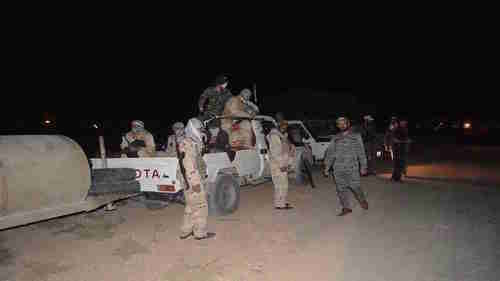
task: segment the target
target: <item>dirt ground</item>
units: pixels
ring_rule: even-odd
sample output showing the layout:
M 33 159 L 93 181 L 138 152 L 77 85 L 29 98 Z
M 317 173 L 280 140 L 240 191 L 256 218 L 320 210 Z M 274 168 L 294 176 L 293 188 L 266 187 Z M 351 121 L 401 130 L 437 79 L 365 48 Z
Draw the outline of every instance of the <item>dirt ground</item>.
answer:
M 198 241 L 192 239 L 182 240 L 178 239 L 184 206 L 173 204 L 164 209 L 154 210 L 145 208 L 136 198 L 120 202 L 119 208 L 111 213 L 102 210 L 37 223 L 0 232 L 0 280 L 19 281 L 93 280 L 226 281 L 254 280 L 277 281 L 310 280 L 324 281 L 443 281 L 498 281 L 500 273 L 500 190 L 497 186 L 409 178 L 404 183 L 391 183 L 382 176 L 363 178 L 362 183 L 371 208 L 365 212 L 356 203 L 353 214 L 345 217 L 336 217 L 339 207 L 333 182 L 315 173 L 317 189 L 290 184 L 289 200 L 296 208 L 292 210 L 276 210 L 272 208 L 272 185 L 266 184 L 242 190 L 240 207 L 236 213 L 223 217 L 209 217 L 209 230 L 217 234 L 214 239 Z

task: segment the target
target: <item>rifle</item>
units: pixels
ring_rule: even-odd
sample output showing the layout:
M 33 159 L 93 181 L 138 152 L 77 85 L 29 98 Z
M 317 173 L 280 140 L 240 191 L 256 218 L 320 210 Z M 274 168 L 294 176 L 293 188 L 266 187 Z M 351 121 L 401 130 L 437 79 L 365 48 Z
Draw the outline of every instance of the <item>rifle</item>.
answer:
M 185 181 L 186 187 L 186 191 L 190 189 L 189 183 L 187 179 L 185 168 L 182 162 L 185 156 L 185 153 L 180 153 L 177 141 L 177 139 L 176 138 L 175 143 L 176 149 L 178 157 L 179 165 L 179 167 Z

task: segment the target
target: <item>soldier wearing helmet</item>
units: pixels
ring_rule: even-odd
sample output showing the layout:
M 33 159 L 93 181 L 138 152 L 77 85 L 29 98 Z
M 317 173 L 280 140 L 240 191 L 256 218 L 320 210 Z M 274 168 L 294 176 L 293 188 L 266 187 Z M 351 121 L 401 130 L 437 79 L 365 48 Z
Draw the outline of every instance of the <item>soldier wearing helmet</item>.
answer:
M 131 131 L 122 137 L 122 142 L 120 146 L 122 150 L 121 157 L 154 157 L 156 151 L 155 142 L 153 137 L 151 133 L 145 129 L 144 122 L 139 120 L 133 120 L 131 123 Z
M 335 180 L 337 193 L 342 209 L 338 216 L 343 216 L 352 212 L 350 205 L 348 194 L 349 189 L 352 191 L 363 209 L 368 209 L 368 203 L 366 199 L 360 183 L 360 174 L 365 175 L 367 171 L 367 160 L 361 135 L 357 133 L 353 133 L 349 125 L 349 119 L 342 116 L 336 120 L 337 127 L 339 128 L 340 132 L 333 136 L 325 155 L 324 166 L 324 172 L 327 176 L 332 167 Z
M 166 152 L 168 157 L 178 157 L 177 153 L 177 149 L 176 149 L 178 141 L 184 136 L 184 124 L 181 122 L 177 122 L 173 124 L 172 128 L 173 134 L 168 137 Z
M 215 80 L 215 86 L 207 88 L 201 95 L 198 102 L 199 112 L 200 110 L 201 119 L 204 120 L 211 118 L 211 117 L 221 115 L 224 109 L 225 103 L 233 96 L 229 89 L 227 88 L 228 84 L 228 78 L 224 75 L 218 75 Z M 215 119 L 208 124 L 209 128 L 220 127 L 220 120 Z

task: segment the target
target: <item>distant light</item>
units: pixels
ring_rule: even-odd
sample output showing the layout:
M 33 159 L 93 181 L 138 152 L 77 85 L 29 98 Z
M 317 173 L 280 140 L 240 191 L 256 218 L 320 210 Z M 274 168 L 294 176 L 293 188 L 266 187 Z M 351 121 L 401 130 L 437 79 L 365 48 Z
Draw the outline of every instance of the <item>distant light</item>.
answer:
M 382 152 L 381 151 L 377 151 L 377 153 L 376 153 L 378 158 L 380 158 L 382 156 Z
M 466 129 L 470 129 L 471 127 L 471 123 L 467 122 L 465 123 L 464 124 L 464 128 Z
M 93 127 L 97 129 L 98 128 L 97 124 L 93 124 Z
M 52 122 L 49 120 L 45 120 L 44 123 L 46 124 L 50 124 Z

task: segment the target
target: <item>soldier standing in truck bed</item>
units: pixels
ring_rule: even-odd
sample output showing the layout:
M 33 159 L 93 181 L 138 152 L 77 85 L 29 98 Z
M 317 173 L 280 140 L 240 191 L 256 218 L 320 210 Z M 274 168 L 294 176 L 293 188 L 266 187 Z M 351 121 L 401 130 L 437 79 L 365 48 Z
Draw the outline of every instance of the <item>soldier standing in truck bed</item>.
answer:
M 217 75 L 215 82 L 215 86 L 207 88 L 201 95 L 198 102 L 199 109 L 202 120 L 206 120 L 211 118 L 215 116 L 221 115 L 224 109 L 226 102 L 233 96 L 231 92 L 227 88 L 228 82 L 228 78 L 223 75 Z M 220 127 L 220 119 L 214 119 L 207 125 L 211 128 Z

